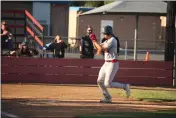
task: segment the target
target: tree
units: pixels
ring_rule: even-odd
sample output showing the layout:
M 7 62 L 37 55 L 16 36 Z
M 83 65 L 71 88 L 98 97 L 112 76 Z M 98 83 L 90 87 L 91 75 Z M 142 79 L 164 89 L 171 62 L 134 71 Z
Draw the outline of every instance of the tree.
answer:
M 71 6 L 84 6 L 85 2 L 86 1 L 72 1 L 70 5 Z
M 85 2 L 84 6 L 89 7 L 99 7 L 104 5 L 104 1 L 85 1 Z
M 92 7 L 98 7 L 102 6 L 106 4 L 108 4 L 114 1 L 71 1 L 73 2 L 69 5 L 74 6 L 79 6 Z
M 107 4 L 112 3 L 110 2 L 115 2 L 113 1 L 104 1 L 104 5 Z

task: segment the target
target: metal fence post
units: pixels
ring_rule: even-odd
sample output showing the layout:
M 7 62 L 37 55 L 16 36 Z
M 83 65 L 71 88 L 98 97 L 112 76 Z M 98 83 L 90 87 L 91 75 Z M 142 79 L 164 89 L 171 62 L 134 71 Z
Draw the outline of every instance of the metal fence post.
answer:
M 43 48 L 45 44 L 44 41 L 44 29 L 43 27 L 42 36 L 43 45 L 42 48 Z M 43 59 L 45 54 L 44 51 L 43 49 L 43 51 Z
M 136 27 L 135 31 L 134 44 L 134 59 L 136 62 L 137 58 L 137 46 L 138 32 L 138 27 L 139 15 L 137 13 L 136 18 Z
M 125 42 L 125 60 L 127 60 L 127 50 L 128 48 L 127 43 L 127 39 Z
M 27 25 L 27 18 L 25 12 L 24 14 L 25 16 L 24 17 L 25 21 L 24 22 L 25 29 L 24 27 L 24 36 L 27 41 L 27 33 L 26 29 Z
M 14 32 L 15 36 L 14 35 L 15 42 L 15 46 L 14 44 L 12 45 L 16 47 L 12 47 L 15 48 L 15 52 L 17 52 L 17 48 L 16 44 L 17 46 L 16 38 L 17 34 L 16 36 L 16 27 L 14 28 L 15 32 L 14 30 L 15 34 Z M 16 13 L 14 11 L 14 16 L 16 19 Z M 14 23 L 16 26 L 16 20 L 14 18 Z M 11 51 L 12 50 L 9 50 L 9 56 Z M 11 39 L 12 41 L 13 43 L 13 38 Z M 11 31 L 11 33 L 12 33 L 12 32 Z M 9 41 L 9 40 L 8 39 L 8 41 Z

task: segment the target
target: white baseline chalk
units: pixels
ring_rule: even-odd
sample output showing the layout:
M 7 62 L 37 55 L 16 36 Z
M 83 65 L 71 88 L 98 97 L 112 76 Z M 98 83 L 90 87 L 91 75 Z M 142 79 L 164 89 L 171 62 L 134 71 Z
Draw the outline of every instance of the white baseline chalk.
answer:
M 12 118 L 20 118 L 18 116 L 5 112 L 1 111 L 1 115 L 2 115 Z

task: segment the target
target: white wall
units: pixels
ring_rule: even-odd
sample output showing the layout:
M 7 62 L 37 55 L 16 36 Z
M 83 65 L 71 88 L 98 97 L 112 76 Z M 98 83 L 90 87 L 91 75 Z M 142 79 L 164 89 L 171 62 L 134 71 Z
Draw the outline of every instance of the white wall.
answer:
M 68 28 L 69 26 L 68 33 L 68 37 L 74 37 L 76 38 L 77 24 L 77 15 L 78 7 L 70 7 L 69 10 L 69 24 Z M 76 42 L 75 40 L 71 40 L 70 38 L 68 39 L 69 45 L 70 43 L 72 47 L 74 47 Z
M 50 3 L 48 2 L 49 3 L 45 2 L 33 2 L 33 16 L 42 24 L 40 25 L 44 24 L 42 25 L 47 24 L 48 26 L 48 34 L 49 36 L 50 28 Z

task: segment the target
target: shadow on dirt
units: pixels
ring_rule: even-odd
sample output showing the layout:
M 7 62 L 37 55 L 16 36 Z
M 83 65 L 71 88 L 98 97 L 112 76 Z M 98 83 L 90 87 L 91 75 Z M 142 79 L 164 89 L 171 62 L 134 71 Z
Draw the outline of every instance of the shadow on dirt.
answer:
M 13 114 L 18 116 L 21 118 L 34 118 L 38 117 L 47 118 L 62 118 L 66 117 L 68 118 L 72 118 L 79 115 L 86 114 L 98 113 L 107 112 L 122 112 L 145 111 L 152 111 L 163 110 L 166 108 L 160 109 L 156 108 L 152 108 L 148 107 L 144 108 L 144 106 L 139 106 L 140 104 L 134 103 L 130 103 L 114 102 L 111 104 L 100 103 L 97 101 L 87 101 L 81 100 L 75 101 L 69 100 L 71 101 L 65 101 L 46 99 L 2 99 L 1 104 L 2 102 L 2 111 L 5 112 Z M 4 116 L 2 116 L 2 118 L 7 118 Z M 129 106 L 132 105 L 134 106 Z

